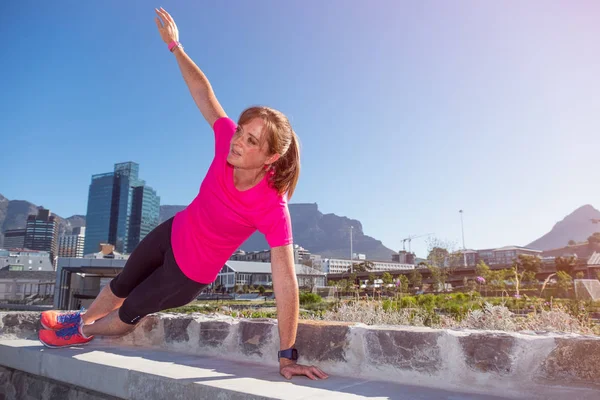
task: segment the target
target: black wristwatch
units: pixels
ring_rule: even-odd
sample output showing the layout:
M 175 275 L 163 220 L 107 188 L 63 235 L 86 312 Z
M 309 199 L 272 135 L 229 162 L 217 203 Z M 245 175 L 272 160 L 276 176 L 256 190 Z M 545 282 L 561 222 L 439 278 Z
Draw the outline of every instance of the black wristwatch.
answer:
M 278 361 L 282 358 L 291 359 L 289 360 L 294 360 L 294 361 L 298 359 L 298 353 L 297 349 L 293 348 L 289 348 L 291 349 L 283 350 L 278 352 Z

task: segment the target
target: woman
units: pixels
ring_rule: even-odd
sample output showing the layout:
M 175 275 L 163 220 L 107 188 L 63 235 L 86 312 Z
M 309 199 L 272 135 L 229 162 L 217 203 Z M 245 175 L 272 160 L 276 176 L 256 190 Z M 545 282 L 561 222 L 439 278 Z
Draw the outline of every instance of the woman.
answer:
M 203 289 L 214 280 L 232 253 L 257 229 L 264 234 L 271 248 L 272 272 L 277 305 L 280 340 L 280 373 L 288 379 L 295 375 L 305 375 L 313 379 L 324 379 L 328 376 L 317 367 L 296 364 L 297 352 L 294 348 L 298 319 L 298 292 L 292 248 L 292 231 L 287 200 L 293 194 L 300 172 L 298 140 L 288 120 L 281 112 L 265 107 L 252 107 L 242 113 L 237 124 L 229 119 L 216 98 L 207 78 L 183 50 L 174 19 L 162 8 L 157 13 L 156 23 L 161 37 L 175 57 L 192 96 L 202 114 L 213 129 L 215 137 L 215 156 L 197 196 L 187 208 L 156 228 L 142 240 L 130 256 L 122 272 L 105 287 L 85 313 L 65 313 L 50 311 L 42 313 L 41 322 L 44 328 L 39 334 L 40 341 L 48 347 L 63 347 L 88 343 L 95 335 L 106 336 L 123 335 L 133 331 L 140 320 L 148 314 L 184 305 L 194 300 Z

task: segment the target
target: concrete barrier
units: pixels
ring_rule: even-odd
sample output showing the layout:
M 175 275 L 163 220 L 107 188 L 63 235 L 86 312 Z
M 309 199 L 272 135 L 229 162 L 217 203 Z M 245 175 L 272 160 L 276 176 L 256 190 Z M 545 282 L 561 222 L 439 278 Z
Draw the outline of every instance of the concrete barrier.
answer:
M 316 364 L 331 375 L 343 376 L 357 380 L 372 380 L 444 390 L 532 399 L 600 399 L 600 338 L 569 334 L 529 333 L 510 333 L 494 331 L 445 330 L 414 327 L 366 326 L 361 324 L 300 321 L 296 346 L 300 352 L 300 363 Z M 221 359 L 257 363 L 276 372 L 279 341 L 276 321 L 268 319 L 246 320 L 220 316 L 157 314 L 146 317 L 134 332 L 121 338 L 99 339 L 92 342 L 110 348 L 135 346 L 139 348 L 160 350 L 191 355 L 217 357 Z M 0 340 L 36 339 L 40 313 L 0 313 Z

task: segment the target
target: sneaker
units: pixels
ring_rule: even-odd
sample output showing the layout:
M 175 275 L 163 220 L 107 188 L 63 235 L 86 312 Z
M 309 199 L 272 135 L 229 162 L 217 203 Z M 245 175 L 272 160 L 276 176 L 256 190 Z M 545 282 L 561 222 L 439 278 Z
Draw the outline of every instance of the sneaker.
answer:
M 54 348 L 68 347 L 85 344 L 89 342 L 93 339 L 93 335 L 85 339 L 79 331 L 79 325 L 73 325 L 56 331 L 54 330 L 39 330 L 39 341 L 47 347 Z
M 81 313 L 83 309 L 77 312 L 63 312 L 54 310 L 46 311 L 42 312 L 40 322 L 44 329 L 54 330 L 58 330 L 74 325 L 78 325 L 81 320 Z

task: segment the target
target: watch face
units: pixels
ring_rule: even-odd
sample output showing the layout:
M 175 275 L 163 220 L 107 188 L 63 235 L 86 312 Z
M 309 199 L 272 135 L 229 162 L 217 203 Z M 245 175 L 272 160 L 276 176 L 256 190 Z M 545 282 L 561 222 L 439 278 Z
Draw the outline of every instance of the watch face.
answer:
M 298 358 L 298 353 L 297 349 L 292 349 L 292 360 L 297 360 Z

